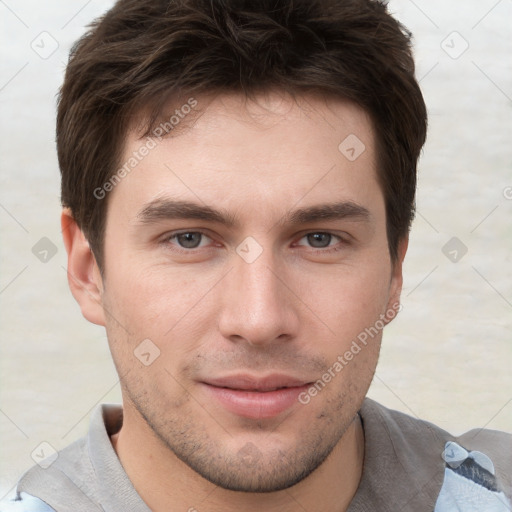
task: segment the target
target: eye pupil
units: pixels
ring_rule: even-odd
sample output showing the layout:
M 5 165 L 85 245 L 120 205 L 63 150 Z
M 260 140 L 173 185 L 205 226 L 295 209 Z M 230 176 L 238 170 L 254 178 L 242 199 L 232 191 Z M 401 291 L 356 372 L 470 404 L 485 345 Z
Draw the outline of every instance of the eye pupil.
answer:
M 188 233 L 183 233 L 176 236 L 180 244 L 185 248 L 196 248 L 199 244 L 201 239 L 202 233 L 195 233 L 192 232 Z M 194 242 L 194 238 L 196 239 Z
M 315 247 L 327 247 L 329 244 L 331 240 L 331 235 L 328 233 L 312 233 L 306 236 L 308 236 L 308 241 Z M 314 245 L 318 242 L 320 242 L 320 245 Z M 328 243 L 323 244 L 322 245 L 322 241 L 323 241 Z

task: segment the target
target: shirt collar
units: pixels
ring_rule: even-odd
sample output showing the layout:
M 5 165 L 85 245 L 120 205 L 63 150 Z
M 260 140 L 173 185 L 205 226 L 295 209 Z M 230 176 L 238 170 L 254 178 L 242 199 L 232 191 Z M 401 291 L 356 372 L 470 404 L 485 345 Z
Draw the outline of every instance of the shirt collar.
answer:
M 119 510 L 142 512 L 152 512 L 138 494 L 123 468 L 121 463 L 111 443 L 110 436 L 119 431 L 122 424 L 123 410 L 120 404 L 102 404 L 95 410 L 93 414 L 87 439 L 87 448 L 98 482 L 98 489 L 102 505 L 106 512 L 119 512 Z

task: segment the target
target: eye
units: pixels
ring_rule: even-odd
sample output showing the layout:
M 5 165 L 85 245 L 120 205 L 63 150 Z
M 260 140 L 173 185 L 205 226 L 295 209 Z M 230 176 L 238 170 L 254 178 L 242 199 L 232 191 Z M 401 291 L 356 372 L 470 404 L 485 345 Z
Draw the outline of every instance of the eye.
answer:
M 201 242 L 205 238 L 211 240 L 210 238 L 205 235 L 205 233 L 198 231 L 186 231 L 172 234 L 165 239 L 164 242 L 171 243 L 174 245 L 178 245 L 179 248 L 186 249 L 196 249 L 200 247 Z M 177 244 L 172 243 L 175 240 Z
M 348 241 L 339 236 L 332 233 L 326 232 L 311 232 L 303 236 L 300 240 L 306 239 L 309 244 L 315 249 L 329 249 L 338 250 L 340 247 L 336 248 L 336 244 L 332 245 L 331 244 L 332 241 L 340 243 L 344 245 L 348 244 Z M 299 243 L 298 245 L 304 245 Z

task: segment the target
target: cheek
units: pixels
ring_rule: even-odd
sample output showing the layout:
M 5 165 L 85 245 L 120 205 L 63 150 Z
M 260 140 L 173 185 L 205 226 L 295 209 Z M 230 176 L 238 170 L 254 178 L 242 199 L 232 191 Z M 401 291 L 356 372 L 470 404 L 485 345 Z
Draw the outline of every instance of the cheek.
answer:
M 184 315 L 199 298 L 206 292 L 202 289 L 208 285 L 208 280 L 204 280 L 198 272 L 186 272 L 182 270 L 163 266 L 152 268 L 144 268 L 139 261 L 128 261 L 120 264 L 112 273 L 110 290 L 115 290 L 114 305 L 117 311 L 130 323 L 136 328 L 138 324 L 142 326 L 151 326 L 155 329 L 159 326 L 170 329 L 175 321 Z
M 149 269 L 141 269 L 140 263 L 133 262 L 127 267 L 120 264 L 111 272 L 106 288 L 105 306 L 111 313 L 107 328 L 111 349 L 121 360 L 133 363 L 133 352 L 142 341 L 148 339 L 158 347 L 160 354 L 158 361 L 162 362 L 179 361 L 195 352 L 207 333 L 213 329 L 214 324 L 207 321 L 210 317 L 215 318 L 214 303 L 208 292 L 219 279 L 210 271 L 208 276 L 205 272 L 178 270 L 163 266 Z
M 357 336 L 362 330 L 375 324 L 385 310 L 387 304 L 389 291 L 389 268 L 384 265 L 358 265 L 333 268 L 323 275 L 319 273 L 301 278 L 301 296 L 316 314 L 326 333 L 330 333 L 335 343 L 346 342 Z

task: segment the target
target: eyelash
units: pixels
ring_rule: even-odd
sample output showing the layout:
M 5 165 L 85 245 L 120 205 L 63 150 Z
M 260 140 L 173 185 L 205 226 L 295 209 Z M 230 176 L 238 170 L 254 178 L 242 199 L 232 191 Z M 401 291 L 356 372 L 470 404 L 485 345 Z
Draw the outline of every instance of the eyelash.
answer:
M 318 248 L 310 247 L 311 250 L 316 253 L 331 253 L 339 251 L 344 247 L 350 245 L 350 241 L 334 233 L 327 231 L 309 231 L 311 232 L 304 233 L 299 240 L 301 240 L 311 234 L 326 234 L 339 239 L 339 243 L 335 246 L 324 248 Z M 167 235 L 162 241 L 163 244 L 170 245 L 171 240 L 176 239 L 178 236 L 186 234 L 200 234 L 211 239 L 211 237 L 205 232 L 201 230 L 197 230 L 193 231 L 185 231 L 173 232 Z M 186 254 L 192 254 L 196 251 L 200 250 L 202 248 L 195 248 L 187 249 L 176 245 L 174 250 Z

